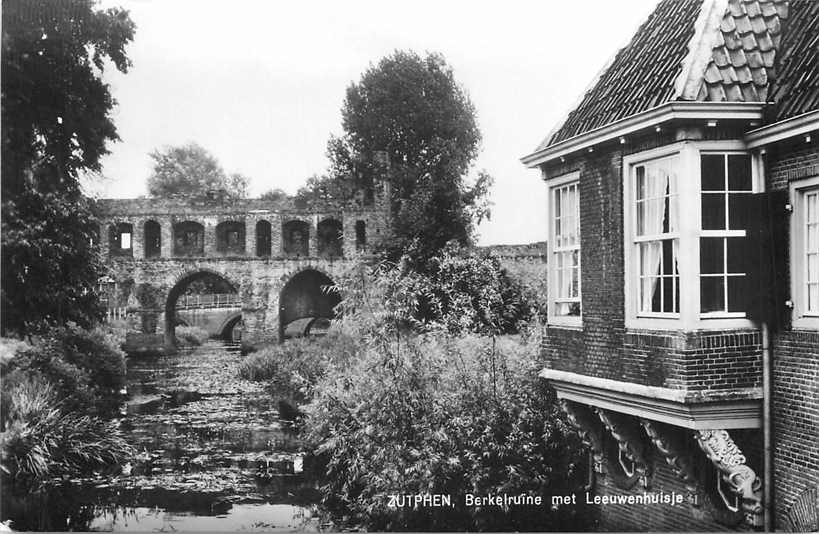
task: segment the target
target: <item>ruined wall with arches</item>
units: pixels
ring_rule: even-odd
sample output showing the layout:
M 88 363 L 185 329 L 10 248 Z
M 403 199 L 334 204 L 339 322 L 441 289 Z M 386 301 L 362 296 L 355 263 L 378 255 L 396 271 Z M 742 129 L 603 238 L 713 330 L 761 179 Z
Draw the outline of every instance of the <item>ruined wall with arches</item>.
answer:
M 385 195 L 376 195 L 372 204 L 353 204 L 309 210 L 295 208 L 291 203 L 257 200 L 230 201 L 218 200 L 193 201 L 146 199 L 111 199 L 99 201 L 103 212 L 100 245 L 110 271 L 99 287 L 106 294 L 109 307 L 126 308 L 130 329 L 145 334 L 163 335 L 170 341 L 175 300 L 189 282 L 204 274 L 220 277 L 236 290 L 242 301 L 243 342 L 253 343 L 278 339 L 283 331 L 278 316 L 295 317 L 289 309 L 282 310 L 281 293 L 287 283 L 303 272 L 319 273 L 314 279 L 335 281 L 350 270 L 373 259 L 372 248 L 386 238 L 389 225 Z M 291 299 L 289 305 L 306 309 L 300 299 Z M 302 290 L 318 299 L 315 289 L 305 286 Z M 314 307 L 326 313 L 325 305 Z

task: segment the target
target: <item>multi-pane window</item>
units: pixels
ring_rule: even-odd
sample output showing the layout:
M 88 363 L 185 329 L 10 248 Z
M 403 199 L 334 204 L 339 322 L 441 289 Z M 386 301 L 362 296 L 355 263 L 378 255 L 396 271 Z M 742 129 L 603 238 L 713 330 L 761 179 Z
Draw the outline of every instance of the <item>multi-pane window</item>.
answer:
M 552 226 L 553 230 L 552 241 L 552 264 L 554 268 L 554 280 L 555 284 L 552 313 L 558 316 L 581 316 L 580 281 L 580 246 L 579 223 L 579 204 L 578 183 L 574 182 L 552 188 Z
M 744 207 L 746 198 L 752 193 L 751 157 L 746 154 L 705 154 L 700 157 L 701 177 L 700 295 L 700 313 L 720 313 L 745 312 L 747 292 L 745 263 L 749 260 L 746 248 L 746 231 L 749 214 Z
M 635 166 L 634 199 L 636 220 L 634 242 L 637 249 L 638 265 L 638 300 L 637 309 L 639 314 L 679 314 L 679 282 L 680 278 L 678 265 L 679 247 L 679 199 L 677 189 L 677 178 L 674 171 L 678 158 L 670 157 Z
M 804 276 L 804 315 L 819 316 L 819 188 L 804 193 L 803 199 L 804 219 L 804 263 L 805 267 Z

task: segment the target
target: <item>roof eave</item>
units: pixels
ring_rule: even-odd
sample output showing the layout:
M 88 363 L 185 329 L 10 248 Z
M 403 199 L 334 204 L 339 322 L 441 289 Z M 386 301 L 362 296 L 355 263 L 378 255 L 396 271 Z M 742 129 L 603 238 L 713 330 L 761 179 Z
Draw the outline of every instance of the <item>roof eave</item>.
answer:
M 755 148 L 793 137 L 808 134 L 819 129 L 819 110 L 815 110 L 791 118 L 776 122 L 748 132 L 744 137 L 749 148 Z
M 761 120 L 765 104 L 761 102 L 720 102 L 677 101 L 666 103 L 565 140 L 525 156 L 520 161 L 530 169 L 609 140 L 624 136 L 672 120 Z

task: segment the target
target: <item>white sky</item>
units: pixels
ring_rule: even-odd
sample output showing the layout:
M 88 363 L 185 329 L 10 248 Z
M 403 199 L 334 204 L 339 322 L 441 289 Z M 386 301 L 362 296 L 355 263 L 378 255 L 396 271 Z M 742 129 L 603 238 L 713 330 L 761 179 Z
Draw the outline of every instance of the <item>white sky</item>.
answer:
M 479 244 L 522 243 L 546 240 L 545 189 L 537 171 L 526 169 L 518 159 L 532 150 L 571 106 L 616 49 L 625 44 L 658 0 L 513 0 L 490 2 L 415 0 L 398 3 L 381 0 L 296 1 L 106 0 L 103 5 L 120 5 L 129 10 L 138 30 L 128 52 L 134 66 L 126 76 L 115 71 L 106 74 L 119 105 L 112 114 L 122 140 L 110 146 L 112 153 L 103 160 L 104 180 L 91 186 L 99 196 L 126 198 L 145 194 L 153 149 L 195 141 L 215 155 L 227 172 L 240 172 L 251 178 L 252 196 L 277 186 L 293 194 L 308 176 L 326 170 L 325 146 L 330 133 L 341 134 L 341 108 L 347 86 L 358 79 L 368 66 L 396 49 L 442 52 L 476 106 L 484 144 L 474 170 L 484 168 L 494 176 L 492 220 L 481 224 Z

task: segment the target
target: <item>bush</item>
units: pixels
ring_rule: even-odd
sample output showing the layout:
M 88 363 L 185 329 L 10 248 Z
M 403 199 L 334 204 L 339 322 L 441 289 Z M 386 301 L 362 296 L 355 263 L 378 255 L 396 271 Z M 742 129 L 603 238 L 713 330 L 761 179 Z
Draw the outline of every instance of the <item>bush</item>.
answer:
M 125 386 L 125 355 L 119 347 L 119 342 L 113 334 L 104 329 L 85 330 L 73 324 L 67 326 L 49 329 L 32 338 L 30 344 L 18 350 L 15 356 L 7 360 L 0 370 L 4 384 L 3 401 L 6 401 L 6 388 L 30 379 L 36 380 L 40 379 L 51 384 L 63 410 L 84 413 L 107 413 L 117 406 L 120 400 L 119 391 Z
M 308 420 L 306 438 L 319 457 L 319 471 L 326 469 L 327 481 L 322 488 L 325 504 L 340 517 L 346 517 L 355 525 L 377 530 L 513 530 L 578 529 L 583 525 L 577 507 L 550 509 L 549 496 L 579 491 L 585 480 L 585 461 L 579 441 L 567 425 L 551 391 L 537 377 L 537 340 L 497 339 L 468 335 L 457 338 L 435 335 L 405 337 L 391 346 L 365 349 L 358 358 L 325 374 L 315 387 L 313 401 L 307 406 Z M 544 498 L 545 504 L 532 507 L 465 507 L 463 499 L 467 495 L 527 494 Z M 455 508 L 388 509 L 389 495 L 396 494 L 450 494 Z
M 334 362 L 340 362 L 352 360 L 359 347 L 355 338 L 337 328 L 332 328 L 326 336 L 311 338 L 295 338 L 284 343 L 268 346 L 246 356 L 239 366 L 239 373 L 242 378 L 257 381 L 270 381 L 278 390 L 302 400 L 308 399 L 314 385 Z
M 57 476 L 78 476 L 93 470 L 118 466 L 134 452 L 115 426 L 99 418 L 61 411 L 57 390 L 42 377 L 30 376 L 10 386 L 4 384 L 5 402 L 5 415 L 2 420 L 3 430 L 0 434 L 0 470 L 15 483 L 25 484 Z
M 424 274 L 414 271 L 407 256 L 397 265 L 383 263 L 371 272 L 359 272 L 340 283 L 344 290 L 343 313 L 372 331 L 388 332 L 392 329 L 422 331 L 441 330 L 454 335 L 468 332 L 495 335 L 515 333 L 535 318 L 537 307 L 528 291 L 519 283 L 511 278 L 496 257 L 475 254 L 450 247 L 433 257 L 428 263 L 428 270 Z
M 199 327 L 193 326 L 177 326 L 175 329 L 175 335 L 178 344 L 182 346 L 199 346 L 206 342 L 209 338 L 209 335 L 207 331 Z

